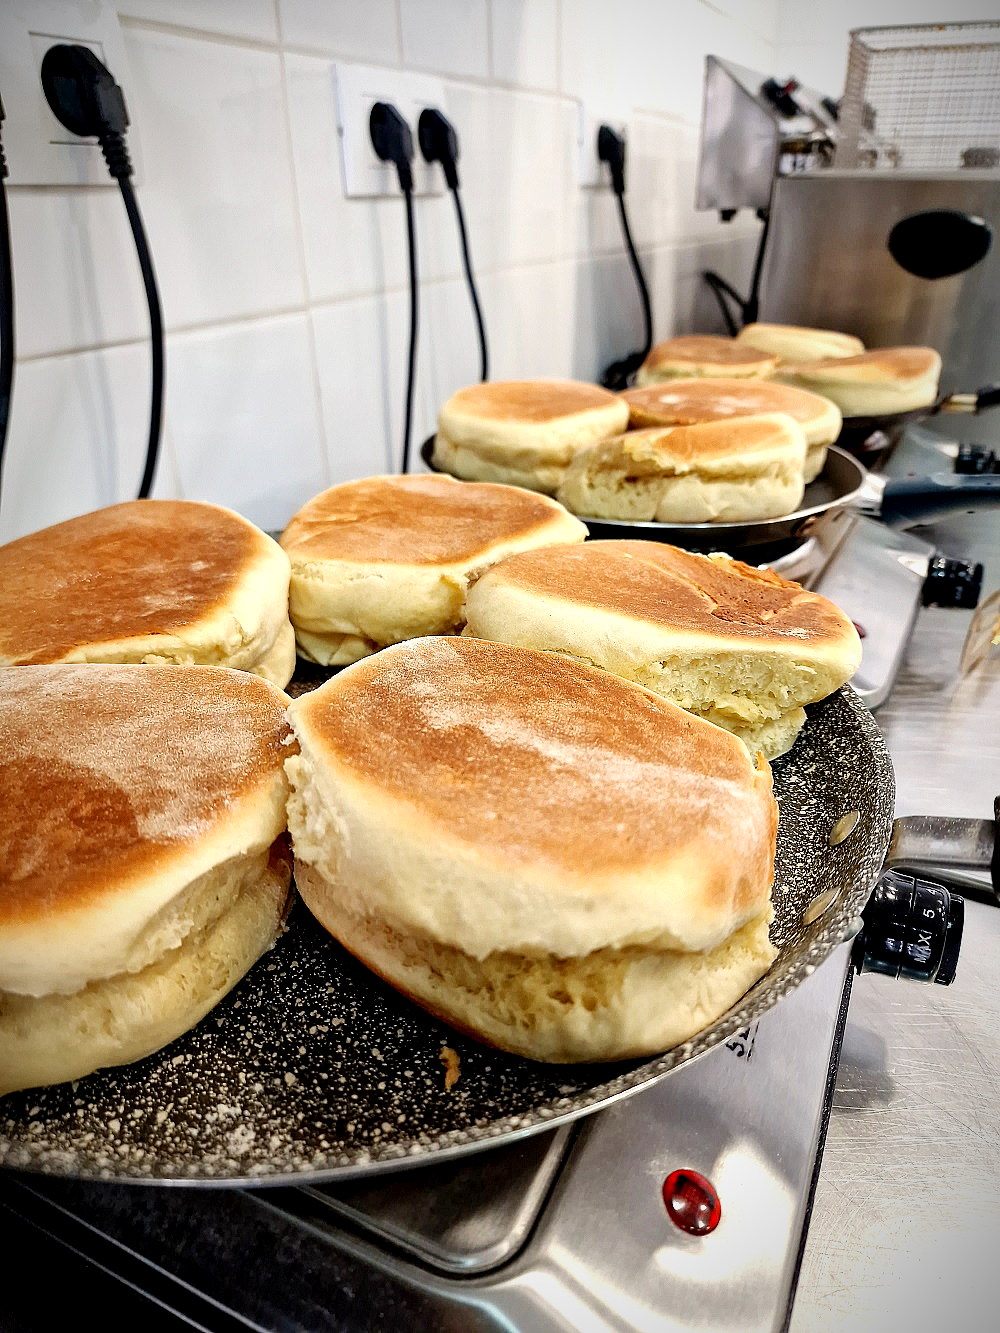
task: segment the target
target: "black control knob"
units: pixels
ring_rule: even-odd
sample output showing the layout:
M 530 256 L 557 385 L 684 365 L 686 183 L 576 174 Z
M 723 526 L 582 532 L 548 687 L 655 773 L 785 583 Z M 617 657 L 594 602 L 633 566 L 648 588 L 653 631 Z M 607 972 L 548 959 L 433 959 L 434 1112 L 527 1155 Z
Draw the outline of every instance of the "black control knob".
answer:
M 983 579 L 983 564 L 940 556 L 935 556 L 930 562 L 922 593 L 922 605 L 972 609 L 978 605 Z
M 964 922 L 964 900 L 940 885 L 899 871 L 888 871 L 882 875 L 863 913 L 864 926 L 854 944 L 852 959 L 857 972 L 876 972 L 895 978 L 901 977 L 949 986 L 955 978 Z
M 968 475 L 983 475 L 997 472 L 1000 468 L 995 452 L 986 446 L 975 444 L 960 444 L 954 465 L 954 471 L 959 474 Z
M 798 80 L 792 79 L 781 85 L 774 77 L 767 79 L 761 86 L 761 91 L 783 117 L 790 118 L 801 114 L 801 109 L 792 94 L 799 88 Z

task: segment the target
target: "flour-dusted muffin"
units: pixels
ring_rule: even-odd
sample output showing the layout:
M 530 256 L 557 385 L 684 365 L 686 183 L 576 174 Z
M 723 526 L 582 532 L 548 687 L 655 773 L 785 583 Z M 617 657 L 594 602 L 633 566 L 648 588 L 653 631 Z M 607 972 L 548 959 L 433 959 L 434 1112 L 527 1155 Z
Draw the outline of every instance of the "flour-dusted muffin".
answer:
M 52 665 L 0 671 L 0 1093 L 79 1078 L 103 1066 L 128 1063 L 158 1050 L 198 1022 L 231 989 L 275 939 L 285 910 L 292 869 L 284 835 L 288 787 L 283 764 L 294 746 L 284 716 L 288 697 L 265 681 L 243 672 L 221 668 L 129 665 Z
M 628 681 L 554 655 L 471 638 L 411 640 L 358 663 L 292 705 L 289 714 L 301 751 L 286 764 L 292 786 L 289 815 L 299 893 L 319 921 L 358 959 L 424 1008 L 481 1041 L 539 1061 L 611 1060 L 659 1052 L 688 1038 L 724 1013 L 768 969 L 776 954 L 768 933 L 778 811 L 766 762 L 757 765 L 736 738 Z
M 576 381 L 539 379 L 478 384 L 459 390 L 441 407 L 433 453 L 434 466 L 464 480 L 510 483 L 549 494 L 554 493 L 577 449 L 626 429 L 629 412 L 620 397 L 598 386 Z
M 651 689 L 698 716 L 728 729 L 770 760 L 790 748 L 805 720 L 804 705 L 824 698 L 852 676 L 861 661 L 861 643 L 852 621 L 829 600 L 769 571 L 762 571 L 721 555 L 704 556 L 652 541 L 600 541 L 550 553 L 544 561 L 527 552 L 497 564 L 469 590 L 467 632 L 488 639 L 554 652 L 597 666 Z
M 288 616 L 289 562 L 275 541 L 239 514 L 216 505 L 188 501 L 142 500 L 127 502 L 88 513 L 0 546 L 0 666 L 53 663 L 165 663 L 225 666 L 250 671 L 283 688 L 294 671 L 294 636 Z
M 292 519 L 280 540 L 291 562 L 290 612 L 301 656 L 323 665 L 344 666 L 386 645 L 416 637 L 457 632 L 464 623 L 464 597 L 469 581 L 497 560 L 519 550 L 585 539 L 588 529 L 553 499 L 519 487 L 458 482 L 454 478 L 430 476 L 381 476 L 345 483 L 312 498 Z

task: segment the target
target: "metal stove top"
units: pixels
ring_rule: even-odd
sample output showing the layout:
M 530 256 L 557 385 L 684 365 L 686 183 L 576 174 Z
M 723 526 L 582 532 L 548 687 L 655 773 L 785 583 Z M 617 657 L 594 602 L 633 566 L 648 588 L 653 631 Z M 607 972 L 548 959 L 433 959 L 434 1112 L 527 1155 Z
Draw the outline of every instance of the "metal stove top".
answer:
M 840 1106 L 831 1132 L 838 1145 L 853 1093 L 833 1085 L 850 989 L 846 947 L 753 1029 L 628 1101 L 565 1129 L 464 1161 L 380 1181 L 323 1188 L 212 1192 L 16 1178 L 4 1182 L 0 1200 L 11 1210 L 146 1294 L 143 1299 L 198 1328 L 331 1329 L 591 1330 L 780 1329 L 787 1326 L 831 1103 Z M 931 543 L 846 515 L 833 548 L 793 575 L 834 597 L 866 631 L 860 683 L 873 705 L 888 694 L 916 611 Z M 840 1195 L 822 1177 L 793 1329 L 811 1329 L 808 1316 L 828 1315 L 835 1328 L 845 1304 L 829 1286 L 838 1271 L 825 1257 L 854 1253 Z M 664 1203 L 663 1182 L 674 1169 L 700 1172 L 716 1187 L 722 1218 L 710 1234 L 690 1235 L 673 1225 Z M 962 640 L 967 614 L 925 611 L 906 660 L 920 659 L 925 624 Z M 891 983 L 865 976 L 857 983 L 876 1028 L 881 1008 L 900 1002 Z M 901 685 L 929 718 L 943 696 L 939 681 L 922 692 L 905 667 Z M 925 1013 L 927 989 L 903 986 L 910 1011 Z M 848 1026 L 848 1077 L 857 1081 L 858 1037 Z M 933 997 L 944 1017 L 964 978 L 961 964 L 956 988 Z M 957 791 L 955 813 L 974 814 Z M 881 1150 L 877 1133 L 870 1136 L 873 1161 Z M 892 1081 L 871 1096 L 892 1097 Z M 882 1235 L 882 1257 L 895 1241 Z
M 831 1053 L 836 1051 L 845 1003 L 846 947 L 757 1025 L 635 1098 L 570 1127 L 452 1165 L 412 1172 L 382 1183 L 257 1191 L 165 1189 L 21 1178 L 5 1202 L 29 1219 L 43 1218 L 84 1254 L 94 1232 L 119 1250 L 119 1263 L 148 1265 L 157 1279 L 175 1282 L 171 1303 L 211 1328 L 210 1307 L 221 1308 L 255 1329 L 395 1329 L 530 1330 L 535 1333 L 563 1330 L 768 1330 L 782 1326 L 797 1270 L 802 1233 L 832 1089 Z M 713 1183 L 721 1199 L 721 1221 L 709 1235 L 687 1235 L 671 1223 L 663 1202 L 663 1181 L 675 1169 L 699 1171 Z

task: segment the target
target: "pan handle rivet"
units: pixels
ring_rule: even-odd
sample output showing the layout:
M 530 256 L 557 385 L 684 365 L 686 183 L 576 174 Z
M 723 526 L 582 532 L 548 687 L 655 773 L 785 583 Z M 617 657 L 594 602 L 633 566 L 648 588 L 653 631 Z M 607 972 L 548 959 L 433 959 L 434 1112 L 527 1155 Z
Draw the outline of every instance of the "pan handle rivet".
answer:
M 843 942 L 847 942 L 856 938 L 864 928 L 865 924 L 863 918 L 859 916 L 855 916 L 847 923 L 843 937 Z
M 829 835 L 829 845 L 833 847 L 838 845 L 847 839 L 854 831 L 860 821 L 860 811 L 852 810 L 840 817 L 833 826 Z
M 803 925 L 808 926 L 823 914 L 835 900 L 839 893 L 839 886 L 824 891 L 812 900 L 803 911 L 802 920 Z

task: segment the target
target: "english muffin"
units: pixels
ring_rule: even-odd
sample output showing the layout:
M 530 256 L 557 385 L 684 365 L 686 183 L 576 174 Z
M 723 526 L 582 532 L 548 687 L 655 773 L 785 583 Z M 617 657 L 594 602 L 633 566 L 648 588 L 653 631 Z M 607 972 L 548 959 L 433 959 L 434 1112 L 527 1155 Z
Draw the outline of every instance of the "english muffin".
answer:
M 770 414 L 672 427 L 635 430 L 594 445 L 576 455 L 556 496 L 574 513 L 593 517 L 675 523 L 764 520 L 792 513 L 801 502 L 804 491 L 805 438 L 801 427 L 790 415 Z
M 858 337 L 836 331 L 799 326 L 763 323 L 750 323 L 738 332 L 737 341 L 772 354 L 782 361 L 798 362 L 859 355 L 865 351 L 865 345 Z
M 434 466 L 461 479 L 515 484 L 550 495 L 555 492 L 574 453 L 588 444 L 626 429 L 629 411 L 618 396 L 594 385 L 575 381 L 539 379 L 478 384 L 458 391 L 441 408 L 433 452 Z
M 308 660 L 331 666 L 346 665 L 388 644 L 425 635 L 457 632 L 464 623 L 464 596 L 469 580 L 498 559 L 516 551 L 554 543 L 583 541 L 588 529 L 553 499 L 522 488 L 486 483 L 462 483 L 446 476 L 384 476 L 343 483 L 310 500 L 291 520 L 280 541 L 291 562 L 290 613 L 300 654 Z
M 668 339 L 653 347 L 637 373 L 636 384 L 640 386 L 681 378 L 703 377 L 747 378 L 753 379 L 770 377 L 778 363 L 778 357 L 736 339 L 712 335 L 687 335 Z
M 807 483 L 818 475 L 824 465 L 827 445 L 834 442 L 840 433 L 842 419 L 840 411 L 834 403 L 819 394 L 772 382 L 726 379 L 701 380 L 688 379 L 628 391 L 622 395 L 629 406 L 631 428 L 683 425 L 750 415 L 782 413 L 792 417 L 802 426 L 808 448 L 803 476 Z
M 779 371 L 782 383 L 822 394 L 837 404 L 844 417 L 874 417 L 891 415 L 933 405 L 937 398 L 941 364 L 940 356 L 934 349 L 926 347 L 889 347 L 866 352 L 856 356 L 783 364 Z
M 240 671 L 219 668 L 98 664 L 35 666 L 0 671 L 0 735 L 5 779 L 0 784 L 0 1093 L 80 1078 L 101 1067 L 132 1062 L 157 1051 L 196 1024 L 271 946 L 279 931 L 290 885 L 291 860 L 284 835 L 288 789 L 283 766 L 294 746 L 284 717 L 288 697 L 264 681 Z
M 283 687 L 291 678 L 295 661 L 294 636 L 288 615 L 289 561 L 276 542 L 237 513 L 215 505 L 185 501 L 139 499 L 88 513 L 0 546 L 0 666 L 57 663 L 163 663 L 226 666 L 248 671 Z
M 721 1015 L 767 970 L 777 953 L 768 938 L 777 816 L 768 766 L 754 763 L 738 740 L 632 683 L 556 656 L 467 638 L 431 638 L 400 644 L 357 664 L 293 704 L 289 715 L 302 752 L 287 764 L 293 792 L 288 808 L 299 892 L 319 921 L 361 961 L 430 1012 L 481 1041 L 533 1059 L 556 1062 L 610 1060 L 655 1053 L 686 1039 Z
M 741 738 L 751 751 L 773 759 L 790 748 L 805 721 L 804 705 L 824 698 L 851 678 L 861 660 L 861 643 L 852 621 L 831 602 L 768 570 L 763 571 L 721 555 L 696 555 L 663 543 L 647 541 L 595 541 L 576 548 L 555 548 L 545 559 L 530 552 L 511 557 L 486 572 L 468 592 L 466 634 L 546 651 L 592 664 L 656 692 L 679 706 Z

